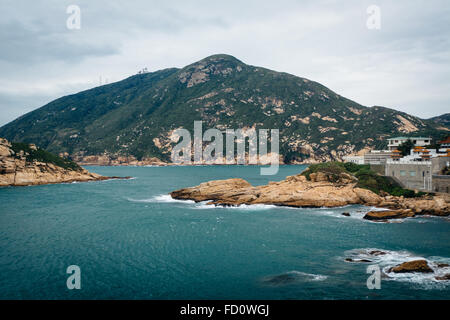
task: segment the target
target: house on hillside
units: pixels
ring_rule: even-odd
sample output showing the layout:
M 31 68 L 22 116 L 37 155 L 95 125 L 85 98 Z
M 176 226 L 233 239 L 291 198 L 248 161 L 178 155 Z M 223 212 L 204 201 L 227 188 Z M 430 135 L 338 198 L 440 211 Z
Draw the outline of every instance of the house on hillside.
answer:
M 397 149 L 400 145 L 408 140 L 411 140 L 416 147 L 418 146 L 422 146 L 423 147 L 431 144 L 432 140 L 430 137 L 397 137 L 388 139 L 388 147 L 389 151 L 392 151 Z

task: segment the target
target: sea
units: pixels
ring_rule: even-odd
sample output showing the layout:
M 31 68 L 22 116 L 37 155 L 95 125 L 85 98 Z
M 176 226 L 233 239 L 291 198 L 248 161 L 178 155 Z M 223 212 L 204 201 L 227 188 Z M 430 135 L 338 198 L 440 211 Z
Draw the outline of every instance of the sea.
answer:
M 291 208 L 262 205 L 231 207 L 216 207 L 202 203 L 174 200 L 168 195 L 171 191 L 212 180 L 242 177 L 254 185 L 263 185 L 301 172 L 307 166 L 297 165 L 282 165 L 275 176 L 262 176 L 257 166 L 86 167 L 90 171 L 109 176 L 131 176 L 133 179 L 20 187 L 0 187 L 0 299 L 294 299 L 450 299 L 450 281 L 438 281 L 434 277 L 450 273 L 450 267 L 437 268 L 438 264 L 450 263 L 450 219 L 445 217 L 422 217 L 384 223 L 371 222 L 363 219 L 364 214 L 373 208 L 356 205 L 334 208 Z M 416 259 L 425 259 L 436 272 L 431 274 L 394 274 L 387 272 L 393 265 Z M 378 249 L 385 254 L 374 256 L 369 253 Z M 79 289 L 69 286 L 78 281 Z

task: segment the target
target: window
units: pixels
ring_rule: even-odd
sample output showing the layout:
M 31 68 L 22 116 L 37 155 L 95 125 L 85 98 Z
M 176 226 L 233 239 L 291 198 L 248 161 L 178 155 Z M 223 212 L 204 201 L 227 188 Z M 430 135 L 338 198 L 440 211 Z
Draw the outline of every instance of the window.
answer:
M 404 170 L 400 170 L 400 175 L 402 176 L 406 176 L 406 171 Z
M 410 175 L 411 177 L 415 177 L 416 176 L 416 172 L 414 171 L 410 171 Z

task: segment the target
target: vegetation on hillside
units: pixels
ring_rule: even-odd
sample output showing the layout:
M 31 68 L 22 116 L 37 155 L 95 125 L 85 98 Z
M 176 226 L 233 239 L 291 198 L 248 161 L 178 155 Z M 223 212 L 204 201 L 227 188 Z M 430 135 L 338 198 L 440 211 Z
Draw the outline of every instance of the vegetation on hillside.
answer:
M 39 148 L 35 149 L 30 148 L 29 144 L 21 143 L 12 143 L 12 148 L 17 158 L 21 152 L 21 150 L 26 157 L 26 161 L 29 162 L 37 161 L 46 163 L 50 163 L 65 169 L 78 171 L 82 169 L 79 165 L 69 159 L 65 159 L 44 150 Z
M 360 165 L 352 163 L 332 162 L 324 162 L 326 163 L 312 164 L 306 170 L 302 172 L 302 175 L 306 176 L 309 181 L 311 173 L 322 172 L 330 176 L 332 181 L 338 181 L 340 173 L 346 173 L 355 176 L 358 180 L 356 186 L 362 188 L 370 190 L 378 194 L 384 192 L 394 196 L 415 197 L 420 197 L 426 194 L 422 192 L 417 193 L 412 190 L 402 188 L 398 183 L 388 177 L 380 175 L 370 169 L 370 165 Z
M 404 124 L 418 128 L 409 134 L 438 137 L 446 130 L 435 129 L 441 125 L 429 120 L 423 120 L 407 114 L 383 107 L 366 107 L 339 95 L 319 83 L 292 75 L 246 64 L 233 57 L 225 55 L 214 55 L 181 69 L 174 68 L 135 75 L 121 81 L 60 98 L 0 128 L 0 135 L 11 141 L 32 142 L 53 153 L 67 152 L 72 155 L 79 153 L 86 155 L 132 155 L 139 159 L 143 157 L 157 157 L 163 160 L 170 160 L 170 151 L 167 146 L 173 144 L 168 137 L 172 130 L 182 127 L 193 133 L 194 120 L 204 120 L 203 128 L 236 129 L 253 126 L 257 129 L 280 129 L 280 151 L 286 162 L 302 161 L 313 155 L 319 160 L 337 158 L 368 146 L 378 149 L 386 147 L 386 139 L 397 134 L 404 135 Z

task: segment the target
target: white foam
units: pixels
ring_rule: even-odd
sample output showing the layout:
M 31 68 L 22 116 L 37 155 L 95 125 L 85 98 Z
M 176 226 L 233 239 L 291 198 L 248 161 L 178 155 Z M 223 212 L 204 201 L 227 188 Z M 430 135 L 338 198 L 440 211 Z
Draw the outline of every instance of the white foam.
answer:
M 357 262 L 359 260 L 363 259 L 371 261 L 370 263 L 379 265 L 385 276 L 383 280 L 393 281 L 408 282 L 418 286 L 423 289 L 442 289 L 450 285 L 450 281 L 446 280 L 436 280 L 436 277 L 443 276 L 450 273 L 450 267 L 438 267 L 438 263 L 443 263 L 450 264 L 450 258 L 435 256 L 426 258 L 421 256 L 419 256 L 405 250 L 401 251 L 393 251 L 374 248 L 365 248 L 363 249 L 355 249 L 345 252 L 346 258 L 350 258 Z M 435 272 L 431 273 L 422 273 L 418 272 L 410 273 L 399 273 L 389 272 L 389 269 L 404 262 L 412 261 L 415 260 L 426 260 L 431 269 Z M 381 251 L 385 253 L 377 255 L 370 254 L 371 251 Z
M 328 277 L 324 275 L 307 273 L 300 271 L 295 270 L 291 271 L 285 272 L 281 274 L 266 276 L 261 281 L 267 285 L 274 286 L 278 286 L 293 285 L 297 283 L 317 281 L 324 281 Z
M 234 210 L 253 211 L 257 211 L 273 209 L 278 207 L 274 205 L 256 204 L 249 205 L 243 204 L 236 206 L 223 206 L 207 205 L 208 201 L 197 203 L 196 202 L 195 208 L 198 209 L 225 209 Z
M 294 274 L 299 276 L 303 276 L 307 278 L 309 278 L 310 281 L 323 281 L 327 279 L 328 277 L 329 276 L 318 274 L 312 274 L 299 271 L 294 270 L 287 273 L 290 274 Z
M 148 199 L 137 199 L 127 198 L 127 200 L 133 202 L 152 203 L 188 203 L 192 204 L 196 202 L 189 200 L 180 200 L 172 198 L 170 195 L 166 194 L 161 194 L 163 195 L 158 195 Z

